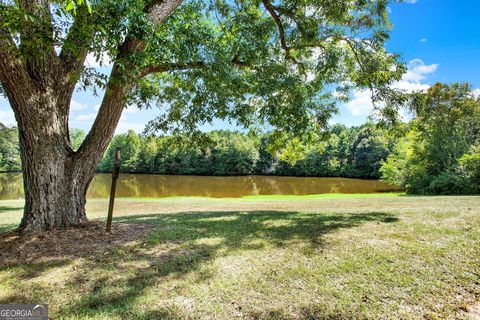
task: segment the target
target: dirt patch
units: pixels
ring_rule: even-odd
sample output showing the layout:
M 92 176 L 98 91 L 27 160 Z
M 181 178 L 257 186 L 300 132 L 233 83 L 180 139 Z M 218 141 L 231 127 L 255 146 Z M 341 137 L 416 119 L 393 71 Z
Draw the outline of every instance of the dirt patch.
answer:
M 44 261 L 55 259 L 68 259 L 93 255 L 119 245 L 125 245 L 131 243 L 140 238 L 155 227 L 153 225 L 136 223 L 117 223 L 113 225 L 111 234 L 106 232 L 104 223 L 92 222 L 80 229 L 56 230 L 48 231 L 40 235 L 20 237 L 17 232 L 11 232 L 0 234 L 0 266 L 5 266 Z

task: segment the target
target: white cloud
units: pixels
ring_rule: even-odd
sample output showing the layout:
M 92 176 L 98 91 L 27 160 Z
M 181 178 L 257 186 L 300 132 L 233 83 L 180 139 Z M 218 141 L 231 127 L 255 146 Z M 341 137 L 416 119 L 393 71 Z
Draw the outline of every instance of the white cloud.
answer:
M 86 104 L 73 100 L 72 99 L 70 106 L 71 110 L 74 111 L 80 111 L 86 109 L 88 106 Z
M 419 91 L 423 91 L 427 90 L 430 86 L 431 85 L 413 82 L 412 82 L 401 80 L 393 85 L 392 87 L 398 89 L 403 90 L 407 92 Z
M 127 106 L 127 108 L 124 108 L 122 114 L 134 114 L 140 111 L 140 109 L 138 107 L 134 106 Z M 98 104 L 94 106 L 94 109 L 97 113 L 99 110 L 101 105 L 99 104 Z
M 115 134 L 124 133 L 131 129 L 138 133 L 144 132 L 143 131 L 146 123 L 130 122 L 128 117 L 124 113 L 122 115 L 116 129 Z M 73 122 L 79 122 L 83 123 L 88 126 L 91 126 L 95 120 L 96 116 L 97 116 L 100 105 L 94 106 L 95 112 L 83 114 L 77 116 L 72 119 Z M 134 109 L 137 110 L 139 109 Z
M 479 96 L 480 98 L 480 88 L 476 89 L 475 88 L 472 92 L 474 96 L 478 98 Z
M 409 121 L 413 118 L 413 114 L 408 110 L 404 109 L 400 109 L 399 112 L 400 120 L 404 122 L 408 122 Z
M 114 134 L 125 133 L 129 130 L 133 130 L 137 133 L 142 133 L 145 127 L 145 124 L 141 123 L 136 123 L 132 122 L 124 121 L 121 120 L 118 125 Z
M 16 122 L 13 111 L 12 110 L 4 111 L 0 110 L 0 123 L 5 124 L 3 125 L 11 126 L 16 125 Z
M 373 109 L 373 104 L 371 98 L 371 92 L 368 90 L 355 90 L 353 94 L 354 95 L 353 99 L 346 104 L 346 108 L 349 110 L 352 115 L 358 116 L 362 116 L 369 115 Z
M 435 72 L 438 68 L 438 64 L 425 65 L 423 61 L 419 59 L 414 59 L 407 64 L 408 70 L 401 80 L 393 84 L 391 87 L 409 92 L 418 91 L 425 91 L 431 86 L 422 82 L 429 75 Z M 346 104 L 345 106 L 353 116 L 365 116 L 370 115 L 374 108 L 371 98 L 371 92 L 368 90 L 354 90 L 353 95 L 353 99 Z M 407 114 L 401 114 L 401 118 L 407 119 Z
M 122 113 L 133 114 L 137 113 L 141 110 L 136 106 L 130 105 L 122 111 L 124 112 Z
M 425 65 L 423 61 L 419 59 L 415 59 L 411 61 L 410 61 L 408 65 L 407 64 L 408 69 L 407 73 L 403 76 L 402 81 L 408 81 L 417 83 L 425 79 L 429 74 L 433 73 L 437 70 L 438 66 L 438 64 Z
M 116 129 L 116 134 L 122 133 L 126 133 L 129 130 L 133 130 L 137 133 L 141 133 L 144 129 L 145 128 L 145 124 L 144 123 L 130 122 L 128 121 L 128 117 L 123 114 L 122 115 L 118 125 Z
M 423 39 L 420 39 L 420 42 L 424 43 L 428 41 L 429 40 L 425 38 L 421 38 Z
M 6 99 L 1 96 L 0 97 L 0 107 L 6 106 L 7 110 L 6 111 L 0 110 L 0 123 L 1 123 L 8 126 L 12 126 L 16 125 L 16 122 L 14 114 L 9 105 L 9 103 Z
M 73 121 L 82 122 L 93 122 L 95 119 L 97 115 L 96 111 L 95 113 L 91 113 L 83 114 L 76 116 L 73 120 Z

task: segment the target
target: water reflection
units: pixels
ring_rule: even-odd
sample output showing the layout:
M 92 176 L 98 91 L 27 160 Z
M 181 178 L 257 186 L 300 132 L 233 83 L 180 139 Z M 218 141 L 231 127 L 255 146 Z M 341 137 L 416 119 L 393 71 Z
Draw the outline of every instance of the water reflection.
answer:
M 0 173 L 0 200 L 15 199 L 23 198 L 23 182 L 22 175 L 17 173 Z
M 367 180 L 336 178 L 292 177 L 257 176 L 223 177 L 183 176 L 148 175 L 136 174 L 121 174 L 117 186 L 117 197 L 133 197 L 156 198 L 176 196 L 195 196 L 221 198 L 226 197 L 240 197 L 248 195 L 300 195 L 330 193 L 374 193 L 394 191 L 394 188 L 383 182 L 372 180 Z M 0 200 L 23 198 L 23 187 L 21 174 L 0 174 Z M 111 174 L 97 174 L 94 179 L 87 193 L 87 198 L 108 198 L 110 189 Z

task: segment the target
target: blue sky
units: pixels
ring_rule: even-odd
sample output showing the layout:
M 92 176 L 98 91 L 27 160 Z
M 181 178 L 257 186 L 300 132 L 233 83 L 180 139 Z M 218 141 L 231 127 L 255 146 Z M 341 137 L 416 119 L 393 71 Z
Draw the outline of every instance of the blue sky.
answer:
M 397 3 L 390 6 L 392 22 L 394 26 L 387 47 L 390 51 L 400 53 L 403 60 L 409 66 L 409 71 L 400 82 L 394 85 L 406 89 L 424 89 L 434 82 L 439 81 L 448 83 L 464 81 L 470 82 L 476 88 L 480 88 L 480 30 L 480 24 L 478 19 L 480 10 L 480 0 L 408 0 L 409 3 Z M 72 104 L 72 109 L 70 119 L 72 128 L 81 128 L 87 131 L 92 124 L 101 99 L 93 96 L 90 92 L 80 92 L 75 94 Z M 364 122 L 371 110 L 368 92 L 357 91 L 352 93 L 352 101 L 340 107 L 340 114 L 334 117 L 332 121 L 349 125 L 358 125 Z M 133 108 L 125 110 L 116 133 L 125 132 L 130 128 L 140 133 L 147 122 L 155 116 L 156 110 L 150 110 L 144 111 Z M 15 125 L 13 113 L 5 99 L 0 98 L 0 122 L 10 125 Z M 205 127 L 206 130 L 214 128 L 234 128 L 230 125 L 219 121 L 212 126 Z M 89 59 L 90 66 L 96 66 L 94 59 Z

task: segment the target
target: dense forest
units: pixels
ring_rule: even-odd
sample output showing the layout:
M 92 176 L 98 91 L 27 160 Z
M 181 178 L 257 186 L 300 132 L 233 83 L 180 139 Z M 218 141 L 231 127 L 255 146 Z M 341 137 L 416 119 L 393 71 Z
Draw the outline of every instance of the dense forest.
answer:
M 327 139 L 314 145 L 304 146 L 291 146 L 296 149 L 301 148 L 304 155 L 301 159 L 293 163 L 286 158 L 287 151 L 275 157 L 269 150 L 268 135 L 254 136 L 242 133 L 229 131 L 213 131 L 206 134 L 206 138 L 208 142 L 195 144 L 178 142 L 178 138 L 172 137 L 143 137 L 132 132 L 115 136 L 99 168 L 102 171 L 109 171 L 112 165 L 115 148 L 121 146 L 123 159 L 122 164 L 123 170 L 131 172 L 139 172 L 188 175 L 233 175 L 266 174 L 302 176 L 335 176 L 369 178 L 379 178 L 381 163 L 385 160 L 393 146 L 392 141 L 387 138 L 385 132 L 369 124 L 360 127 L 348 128 L 342 125 L 335 125 L 331 130 Z
M 387 158 L 394 146 L 394 139 L 385 131 L 372 124 L 366 124 L 361 126 L 349 128 L 343 125 L 334 125 L 328 133 L 326 139 L 315 144 L 290 146 L 294 150 L 286 150 L 275 156 L 268 150 L 270 135 L 253 135 L 237 132 L 222 130 L 206 133 L 202 143 L 186 143 L 177 137 L 167 136 L 145 136 L 131 131 L 114 137 L 98 169 L 103 172 L 111 170 L 115 149 L 121 146 L 122 154 L 122 168 L 123 172 L 186 175 L 238 175 L 261 174 L 304 176 L 333 176 L 367 178 L 380 178 L 380 166 Z M 21 167 L 16 129 L 2 126 L 0 136 L 2 142 L 0 151 L 1 169 L 5 171 L 18 171 Z M 78 147 L 85 136 L 84 130 L 74 129 L 71 133 L 72 146 Z M 298 161 L 291 161 L 288 153 L 301 151 L 302 155 Z
M 449 85 L 437 84 L 424 93 L 415 93 L 410 100 L 411 121 L 397 125 L 394 130 L 386 130 L 371 122 L 357 127 L 348 127 L 338 124 L 331 126 L 322 139 L 314 143 L 304 144 L 294 141 L 281 151 L 274 152 L 270 149 L 272 137 L 268 134 L 258 135 L 222 130 L 206 133 L 202 143 L 189 143 L 187 139 L 169 136 L 144 136 L 131 131 L 114 137 L 98 168 L 102 173 L 112 169 L 115 148 L 121 147 L 123 172 L 186 175 L 247 175 L 252 174 L 275 175 L 367 178 L 382 179 L 404 188 L 409 194 L 480 194 L 480 101 L 466 83 Z M 21 167 L 16 129 L 0 125 L 0 171 L 18 171 Z M 85 132 L 74 128 L 70 133 L 73 147 L 78 148 L 85 136 Z

